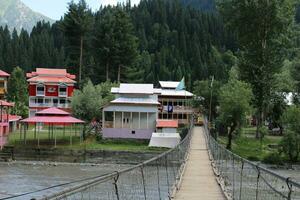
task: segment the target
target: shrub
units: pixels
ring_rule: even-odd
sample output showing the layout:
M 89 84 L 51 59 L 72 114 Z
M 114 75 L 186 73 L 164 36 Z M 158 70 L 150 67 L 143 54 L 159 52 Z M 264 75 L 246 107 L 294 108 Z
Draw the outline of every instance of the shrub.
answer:
M 263 163 L 270 164 L 283 165 L 283 163 L 284 163 L 282 158 L 280 154 L 277 152 L 273 152 L 275 153 L 271 153 L 264 157 L 262 161 Z
M 300 152 L 300 135 L 296 133 L 293 131 L 288 131 L 284 136 L 281 142 L 282 147 L 282 151 L 288 156 L 290 161 L 292 162 L 296 162 L 298 160 Z
M 255 156 L 251 156 L 253 155 L 247 157 L 247 159 L 251 161 L 260 161 L 259 157 Z

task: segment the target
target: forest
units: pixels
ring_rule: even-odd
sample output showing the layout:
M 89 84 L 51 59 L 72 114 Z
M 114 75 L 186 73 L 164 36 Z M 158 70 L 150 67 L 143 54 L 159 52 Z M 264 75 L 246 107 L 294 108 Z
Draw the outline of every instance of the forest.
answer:
M 88 7 L 85 1 L 81 0 L 77 3 L 70 3 L 67 11 L 62 19 L 53 24 L 38 22 L 31 33 L 14 31 L 10 33 L 7 27 L 0 28 L 0 67 L 10 73 L 15 69 L 16 81 L 10 81 L 14 87 L 8 95 L 9 100 L 17 103 L 22 111 L 26 110 L 26 93 L 18 101 L 17 97 L 22 93 L 17 91 L 26 82 L 21 70 L 28 72 L 38 67 L 49 68 L 67 68 L 69 72 L 76 74 L 79 89 L 71 100 L 81 106 L 81 99 L 89 98 L 83 92 L 88 90 L 108 94 L 110 86 L 118 82 L 153 83 L 157 86 L 159 80 L 181 80 L 184 76 L 187 89 L 193 92 L 196 97 L 203 97 L 201 101 L 194 100 L 193 105 L 209 116 L 213 131 L 227 136 L 227 148 L 231 149 L 233 140 L 240 137 L 243 129 L 250 125 L 255 129 L 253 135 L 256 141 L 261 141 L 262 147 L 264 136 L 278 128 L 282 138 L 279 150 L 274 157 L 278 158 L 277 154 L 283 152 L 294 162 L 300 157 L 300 42 L 300 9 L 295 0 L 256 0 L 250 1 L 230 0 L 217 2 L 217 10 L 209 8 L 215 4 L 205 4 L 211 1 L 201 1 L 202 8 L 197 7 L 195 1 L 163 0 L 142 0 L 138 6 L 131 6 L 130 1 L 125 4 L 102 7 L 94 14 Z M 99 108 L 108 101 L 107 94 L 98 99 L 92 98 L 91 101 L 96 102 Z M 287 99 L 288 94 L 292 95 L 291 99 Z M 23 117 L 27 113 L 21 112 Z M 261 146 L 260 151 L 265 151 Z M 272 158 L 273 154 L 268 153 Z
M 158 83 L 158 80 L 179 80 L 184 76 L 190 88 L 194 81 L 205 79 L 213 75 L 220 80 L 227 80 L 228 72 L 235 61 L 235 57 L 232 52 L 236 50 L 237 46 L 234 34 L 225 29 L 220 15 L 213 12 L 205 12 L 190 6 L 186 7 L 178 0 L 142 0 L 138 6 L 130 6 L 130 1 L 125 4 L 116 6 L 101 7 L 95 14 L 90 10 L 84 1 L 69 6 L 69 12 L 59 21 L 51 25 L 44 22 L 38 22 L 30 34 L 23 30 L 19 33 L 14 30 L 11 34 L 7 27 L 0 27 L 0 65 L 6 72 L 11 72 L 15 66 L 21 67 L 26 73 L 38 67 L 49 68 L 66 68 L 77 75 L 79 80 L 79 69 L 82 68 L 82 79 L 90 79 L 96 84 L 106 80 L 128 82 L 141 82 Z M 84 20 L 79 24 L 73 23 L 70 16 L 74 13 L 78 19 Z M 116 49 L 119 45 L 124 49 Z M 122 54 L 122 50 L 126 55 Z

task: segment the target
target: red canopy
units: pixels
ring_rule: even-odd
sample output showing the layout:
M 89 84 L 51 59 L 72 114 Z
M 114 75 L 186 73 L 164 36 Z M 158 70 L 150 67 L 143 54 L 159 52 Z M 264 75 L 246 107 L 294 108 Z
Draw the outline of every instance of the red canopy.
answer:
M 11 75 L 1 70 L 0 71 L 0 77 L 9 77 Z
M 41 123 L 58 124 L 69 124 L 80 123 L 84 123 L 84 121 L 80 120 L 70 116 L 36 116 L 28 118 L 21 120 L 21 122 L 32 123 Z
M 65 115 L 69 116 L 71 114 L 63 110 L 59 109 L 55 107 L 51 107 L 51 108 L 46 109 L 36 112 L 36 115 Z
M 159 128 L 177 128 L 178 126 L 178 120 L 157 120 L 157 123 L 156 127 Z
M 5 102 L 7 101 L 0 100 L 0 106 L 7 106 L 12 107 L 15 105 L 13 103 Z
M 83 123 L 85 122 L 81 120 L 70 116 L 70 113 L 54 107 L 46 109 L 45 109 L 36 113 L 36 116 L 27 118 L 23 120 L 21 120 L 21 122 L 30 123 L 39 123 L 58 124 L 68 124 Z

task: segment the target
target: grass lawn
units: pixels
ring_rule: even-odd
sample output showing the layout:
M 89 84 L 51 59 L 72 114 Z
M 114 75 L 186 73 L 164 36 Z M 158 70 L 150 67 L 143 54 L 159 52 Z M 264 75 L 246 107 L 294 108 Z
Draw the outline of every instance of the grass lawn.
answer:
M 84 142 L 80 136 L 80 132 L 78 127 L 76 134 L 74 128 L 66 127 L 65 130 L 62 128 L 54 128 L 53 133 L 53 138 L 49 139 L 49 134 L 48 127 L 45 127 L 40 131 L 35 134 L 34 127 L 29 127 L 26 134 L 26 146 L 24 143 L 24 136 L 22 133 L 22 138 L 20 141 L 20 131 L 14 132 L 9 135 L 9 145 L 14 146 L 21 148 L 29 148 L 38 147 L 38 137 L 39 139 L 39 143 L 41 148 L 54 148 L 54 139 L 56 136 L 56 148 L 72 149 L 81 150 L 79 149 L 94 150 L 104 150 L 119 151 L 152 152 L 162 152 L 168 149 L 162 148 L 148 147 L 149 141 L 145 140 L 133 140 L 113 139 L 97 140 L 95 136 L 89 136 Z M 52 134 L 50 132 L 50 138 L 52 137 Z
M 269 144 L 270 145 L 278 145 L 282 138 L 282 136 L 275 136 L 267 135 L 263 138 L 262 142 L 259 140 L 255 138 L 255 128 L 247 128 L 242 130 L 242 134 L 238 137 L 233 140 L 232 147 L 232 151 L 242 157 L 251 160 L 261 161 L 269 154 L 277 152 L 277 148 L 270 148 Z M 221 144 L 226 145 L 227 141 L 227 137 L 223 136 L 219 136 L 218 140 Z

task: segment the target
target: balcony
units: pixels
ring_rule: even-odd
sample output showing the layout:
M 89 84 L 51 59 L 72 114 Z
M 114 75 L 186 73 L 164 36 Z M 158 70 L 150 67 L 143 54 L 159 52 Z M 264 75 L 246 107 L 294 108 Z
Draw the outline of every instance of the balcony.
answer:
M 173 113 L 193 113 L 194 111 L 194 109 L 192 107 L 188 106 L 173 106 Z M 168 113 L 168 106 L 163 106 L 163 110 L 160 112 L 164 113 Z

